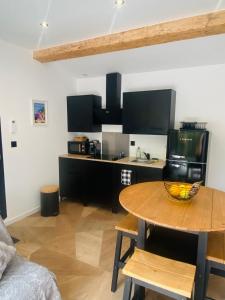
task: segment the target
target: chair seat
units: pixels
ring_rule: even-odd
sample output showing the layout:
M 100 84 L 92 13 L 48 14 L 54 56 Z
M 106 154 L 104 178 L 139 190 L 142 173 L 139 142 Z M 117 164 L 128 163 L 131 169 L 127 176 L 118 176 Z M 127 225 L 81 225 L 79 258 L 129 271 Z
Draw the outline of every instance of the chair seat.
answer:
M 216 262 L 223 264 L 225 264 L 225 232 L 221 231 L 223 232 L 210 232 L 208 235 L 208 239 L 207 258 L 208 260 Z
M 131 277 L 143 282 L 177 294 L 185 297 L 190 298 L 192 293 L 194 281 L 196 267 L 192 265 L 178 261 L 173 260 L 163 257 L 138 249 L 137 248 L 131 258 L 123 269 L 123 273 L 127 276 Z
M 137 236 L 138 234 L 138 218 L 131 214 L 129 214 L 123 218 L 115 227 L 115 229 L 120 231 L 129 233 Z

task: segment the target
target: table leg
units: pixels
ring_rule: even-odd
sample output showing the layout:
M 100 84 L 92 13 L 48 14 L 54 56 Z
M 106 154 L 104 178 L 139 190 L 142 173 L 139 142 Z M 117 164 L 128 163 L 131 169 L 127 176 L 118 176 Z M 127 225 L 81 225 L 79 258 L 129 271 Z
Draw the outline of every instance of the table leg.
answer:
M 146 227 L 147 229 L 146 223 L 144 220 L 140 219 L 138 221 L 138 234 L 137 243 L 137 247 L 141 249 L 145 249 L 146 235 Z M 145 299 L 145 288 L 137 285 L 135 285 L 134 299 L 133 297 L 133 299 L 137 300 L 141 300 Z
M 145 249 L 146 235 L 146 230 L 147 226 L 145 221 L 141 219 L 139 219 L 138 222 L 138 234 L 137 243 L 137 247 L 141 249 Z
M 208 233 L 202 232 L 200 232 L 199 235 L 198 240 L 197 259 L 196 277 L 195 286 L 195 300 L 202 300 L 204 299 L 205 281 L 206 258 L 207 252 Z

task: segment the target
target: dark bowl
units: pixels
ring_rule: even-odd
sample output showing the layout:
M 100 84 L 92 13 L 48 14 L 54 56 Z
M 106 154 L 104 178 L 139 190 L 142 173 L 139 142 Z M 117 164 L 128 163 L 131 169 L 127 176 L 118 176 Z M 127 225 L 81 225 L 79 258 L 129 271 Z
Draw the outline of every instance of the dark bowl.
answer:
M 178 182 L 164 182 L 164 185 L 166 190 L 170 196 L 177 200 L 182 201 L 187 201 L 194 197 L 198 192 L 200 188 L 201 184 L 201 182 L 196 182 L 192 184 L 188 183 Z

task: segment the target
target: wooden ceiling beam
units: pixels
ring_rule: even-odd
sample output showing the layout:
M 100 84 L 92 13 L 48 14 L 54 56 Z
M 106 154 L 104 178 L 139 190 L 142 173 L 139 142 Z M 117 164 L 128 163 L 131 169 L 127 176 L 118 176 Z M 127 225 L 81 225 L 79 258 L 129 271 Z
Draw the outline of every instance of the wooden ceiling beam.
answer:
M 117 33 L 101 36 L 86 40 L 66 44 L 33 51 L 33 58 L 38 61 L 44 63 L 55 61 L 81 57 L 105 53 L 154 45 L 183 40 L 196 38 L 225 33 L 225 10 L 222 10 L 206 14 L 190 17 L 152 25 Z

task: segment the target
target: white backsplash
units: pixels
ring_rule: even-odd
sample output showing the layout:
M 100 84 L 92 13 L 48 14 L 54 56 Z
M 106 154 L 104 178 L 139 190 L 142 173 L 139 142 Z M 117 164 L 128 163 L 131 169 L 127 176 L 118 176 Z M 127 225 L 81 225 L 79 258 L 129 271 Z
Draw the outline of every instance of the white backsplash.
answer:
M 150 153 L 151 158 L 154 157 L 162 159 L 166 159 L 166 152 L 167 136 L 159 135 L 137 135 L 131 134 L 130 137 L 130 141 L 135 141 L 135 146 L 130 146 L 130 156 L 136 156 L 137 147 L 141 147 L 141 151 L 145 152 Z
M 102 132 L 117 132 L 122 133 L 122 125 L 108 125 L 104 124 L 103 126 L 102 124 Z

